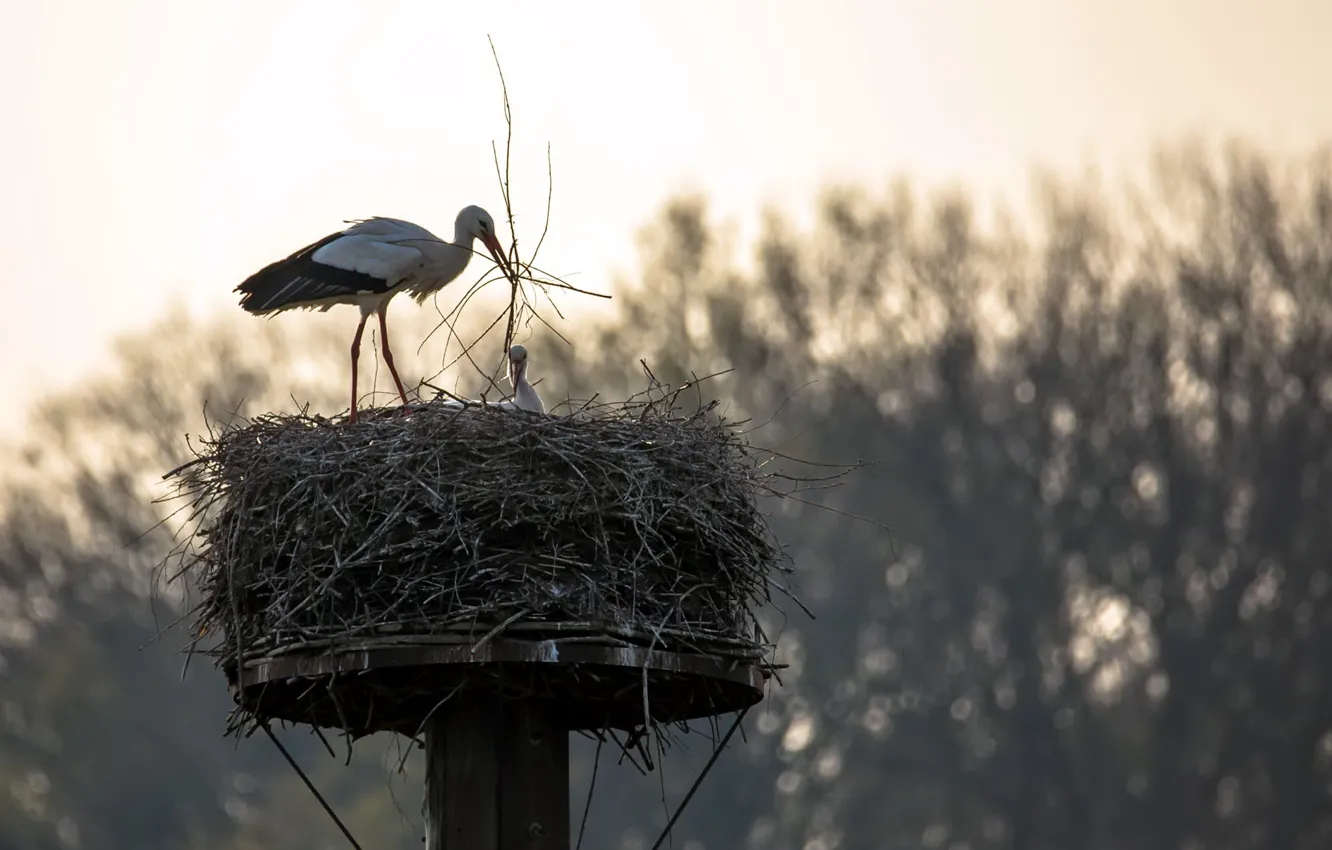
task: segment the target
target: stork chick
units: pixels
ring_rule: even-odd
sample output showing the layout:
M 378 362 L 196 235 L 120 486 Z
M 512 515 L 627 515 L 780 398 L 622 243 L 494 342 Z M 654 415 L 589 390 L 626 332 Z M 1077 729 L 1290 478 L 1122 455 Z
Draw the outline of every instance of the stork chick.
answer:
M 514 344 L 509 351 L 509 370 L 510 380 L 514 390 L 514 396 L 511 405 L 520 409 L 545 414 L 545 409 L 542 399 L 535 389 L 529 382 L 527 377 L 528 361 L 528 352 L 522 344 Z
M 507 409 L 519 409 L 542 414 L 546 413 L 543 401 L 535 389 L 527 379 L 528 357 L 527 349 L 522 344 L 514 344 L 510 349 L 508 357 L 508 370 L 510 381 L 514 391 L 512 399 L 486 402 L 487 406 Z M 468 404 L 480 404 L 480 401 L 464 401 L 456 399 L 451 399 L 443 402 L 443 407 L 460 408 Z

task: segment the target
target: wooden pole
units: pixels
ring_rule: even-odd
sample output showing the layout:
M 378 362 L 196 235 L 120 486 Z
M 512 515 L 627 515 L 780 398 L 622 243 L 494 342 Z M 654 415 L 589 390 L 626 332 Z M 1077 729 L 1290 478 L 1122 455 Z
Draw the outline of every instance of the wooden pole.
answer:
M 426 850 L 568 850 L 570 843 L 568 734 L 543 706 L 521 701 L 499 702 L 483 696 L 461 693 L 447 703 L 427 725 L 425 795 Z

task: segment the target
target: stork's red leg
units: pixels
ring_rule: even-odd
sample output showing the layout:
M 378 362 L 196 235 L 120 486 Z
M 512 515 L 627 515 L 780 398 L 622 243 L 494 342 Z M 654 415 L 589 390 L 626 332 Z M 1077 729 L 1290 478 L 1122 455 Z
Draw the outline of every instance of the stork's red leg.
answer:
M 353 423 L 357 422 L 357 391 L 358 363 L 360 344 L 367 316 L 363 315 L 359 323 L 351 345 L 351 401 L 349 422 Z
M 395 383 L 403 404 L 407 406 L 408 400 L 403 385 L 396 371 L 390 348 L 386 324 L 386 311 L 382 309 L 379 313 L 379 320 L 380 332 L 385 362 Z

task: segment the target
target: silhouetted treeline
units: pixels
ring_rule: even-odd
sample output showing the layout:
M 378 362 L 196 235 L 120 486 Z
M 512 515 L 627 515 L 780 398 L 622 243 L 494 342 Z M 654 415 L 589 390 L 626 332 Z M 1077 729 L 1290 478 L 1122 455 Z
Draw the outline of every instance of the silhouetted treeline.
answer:
M 735 367 L 702 391 L 728 400 L 729 415 L 755 417 L 754 440 L 808 460 L 873 462 L 839 489 L 807 493 L 811 504 L 773 504 L 775 524 L 800 565 L 798 593 L 819 619 L 776 612 L 787 683 L 746 723 L 747 741 L 723 757 L 677 829 L 676 846 L 787 848 L 1312 848 L 1332 845 L 1332 574 L 1332 432 L 1332 163 L 1324 157 L 1278 162 L 1239 147 L 1182 147 L 1160 157 L 1150 185 L 1128 193 L 1050 181 L 1035 223 L 1012 216 L 982 229 L 964 197 L 835 190 L 822 199 L 818 227 L 803 234 L 773 216 L 750 274 L 722 252 L 702 200 L 676 200 L 644 235 L 641 275 L 618 293 L 619 319 L 570 351 L 549 336 L 532 342 L 545 397 L 638 390 L 640 357 L 666 380 Z M 283 374 L 299 352 L 295 319 L 280 326 L 223 321 L 182 348 L 150 333 L 121 346 L 125 372 L 43 405 L 12 464 L 0 532 L 0 845 L 16 847 L 338 847 L 341 839 L 286 767 L 257 739 L 233 745 L 218 738 L 227 698 L 202 662 L 179 684 L 176 638 L 137 650 L 175 611 L 146 603 L 148 568 L 169 547 L 170 526 L 143 534 L 169 507 L 151 505 L 152 480 L 184 457 L 183 435 L 203 428 L 198 412 L 289 406 L 288 392 L 335 411 L 345 374 L 341 336 L 320 343 L 328 368 L 304 388 Z M 418 781 L 387 778 L 398 755 L 388 741 L 363 741 L 349 769 L 306 735 L 286 736 L 366 845 L 417 847 Z M 665 783 L 602 760 L 597 788 L 584 847 L 648 846 L 678 798 L 707 754 L 703 739 L 667 755 Z M 579 741 L 573 782 L 586 789 L 593 749 Z M 890 523 L 892 536 L 852 514 Z

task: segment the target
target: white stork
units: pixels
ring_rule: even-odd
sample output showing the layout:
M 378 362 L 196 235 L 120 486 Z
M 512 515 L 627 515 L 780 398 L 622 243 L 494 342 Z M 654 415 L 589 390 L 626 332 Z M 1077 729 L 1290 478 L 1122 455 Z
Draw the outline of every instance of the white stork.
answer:
M 528 355 L 526 348 L 520 344 L 516 344 L 511 347 L 509 354 L 509 368 L 510 380 L 514 390 L 513 400 L 507 404 L 520 409 L 542 414 L 546 413 L 544 403 L 535 389 L 527 379 Z
M 514 390 L 513 399 L 496 402 L 486 402 L 489 406 L 507 409 L 519 409 L 544 414 L 545 410 L 544 404 L 539 394 L 527 379 L 528 355 L 526 348 L 520 344 L 514 344 L 510 349 L 508 359 L 508 368 L 510 380 Z M 462 407 L 464 402 L 454 399 L 444 402 L 444 407 Z
M 483 209 L 474 205 L 463 208 L 456 217 L 454 242 L 445 242 L 418 224 L 396 219 L 376 217 L 354 223 L 351 227 L 328 236 L 256 272 L 234 290 L 243 294 L 239 306 L 254 315 L 269 315 L 292 309 L 327 310 L 334 305 L 349 304 L 360 307 L 361 315 L 351 346 L 352 392 L 349 422 L 357 422 L 357 367 L 360 343 L 366 321 L 373 312 L 378 314 L 384 359 L 404 404 L 409 403 L 394 364 L 386 328 L 386 307 L 399 291 L 406 291 L 419 303 L 462 274 L 472 257 L 474 240 L 480 239 L 502 270 L 509 271 L 491 216 Z

